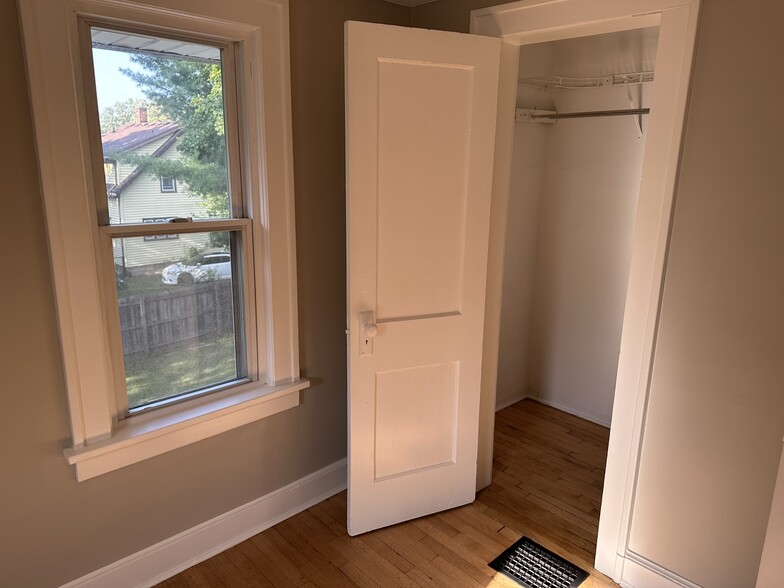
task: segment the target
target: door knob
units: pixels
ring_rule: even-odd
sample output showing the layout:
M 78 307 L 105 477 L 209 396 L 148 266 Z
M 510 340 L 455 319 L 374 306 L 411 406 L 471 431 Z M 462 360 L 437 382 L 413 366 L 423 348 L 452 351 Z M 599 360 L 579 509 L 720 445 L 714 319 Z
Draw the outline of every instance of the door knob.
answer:
M 375 322 L 375 313 L 372 311 L 359 312 L 359 321 L 361 330 L 359 340 L 359 356 L 373 356 L 373 340 L 378 333 L 378 327 Z

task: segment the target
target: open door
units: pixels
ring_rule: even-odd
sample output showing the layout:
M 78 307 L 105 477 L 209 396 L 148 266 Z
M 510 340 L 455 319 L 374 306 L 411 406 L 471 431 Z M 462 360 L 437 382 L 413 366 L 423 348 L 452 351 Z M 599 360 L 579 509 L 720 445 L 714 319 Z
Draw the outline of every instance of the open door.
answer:
M 346 24 L 346 68 L 349 429 L 348 532 L 353 535 L 468 503 L 475 497 L 485 295 L 501 41 L 496 38 L 351 22 Z

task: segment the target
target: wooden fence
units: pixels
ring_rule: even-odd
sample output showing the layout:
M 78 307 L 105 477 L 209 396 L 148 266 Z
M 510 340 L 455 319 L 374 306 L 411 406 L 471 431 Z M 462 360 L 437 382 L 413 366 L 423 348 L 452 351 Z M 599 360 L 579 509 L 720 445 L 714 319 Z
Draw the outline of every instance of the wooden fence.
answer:
M 233 331 L 233 304 L 231 283 L 228 279 L 189 286 L 181 286 L 156 293 L 123 297 L 119 301 L 120 321 L 124 355 L 174 347 L 195 339 L 229 333 Z

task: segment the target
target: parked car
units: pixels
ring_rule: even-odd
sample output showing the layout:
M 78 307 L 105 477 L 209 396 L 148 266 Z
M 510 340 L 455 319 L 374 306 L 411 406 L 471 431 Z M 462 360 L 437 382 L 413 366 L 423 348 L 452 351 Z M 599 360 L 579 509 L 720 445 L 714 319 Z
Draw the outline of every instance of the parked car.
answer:
M 221 252 L 219 253 L 206 253 L 185 262 L 180 262 L 165 267 L 161 273 L 162 283 L 169 285 L 187 285 L 215 280 L 231 279 L 231 258 L 229 253 Z

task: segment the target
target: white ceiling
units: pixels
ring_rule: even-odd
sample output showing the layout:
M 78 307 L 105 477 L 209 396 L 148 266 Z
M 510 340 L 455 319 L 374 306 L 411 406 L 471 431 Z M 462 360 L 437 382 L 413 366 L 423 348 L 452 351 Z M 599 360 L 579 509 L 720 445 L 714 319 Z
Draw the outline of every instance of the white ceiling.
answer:
M 385 0 L 388 2 L 395 4 L 411 7 L 433 2 L 438 0 Z

